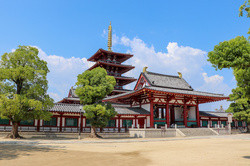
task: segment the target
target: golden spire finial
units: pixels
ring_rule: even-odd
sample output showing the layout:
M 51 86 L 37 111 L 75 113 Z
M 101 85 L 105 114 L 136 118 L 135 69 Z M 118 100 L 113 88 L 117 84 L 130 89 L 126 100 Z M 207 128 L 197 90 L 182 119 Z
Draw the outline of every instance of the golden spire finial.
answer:
M 182 78 L 182 73 L 178 72 L 179 78 Z
M 112 31 L 111 20 L 110 23 L 108 30 L 108 51 L 113 51 L 111 50 L 112 44 Z

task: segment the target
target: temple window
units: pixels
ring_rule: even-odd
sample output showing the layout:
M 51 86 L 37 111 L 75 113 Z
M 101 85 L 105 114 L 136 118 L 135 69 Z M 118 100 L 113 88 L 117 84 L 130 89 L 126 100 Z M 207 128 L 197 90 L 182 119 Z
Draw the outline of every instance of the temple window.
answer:
M 218 121 L 216 120 L 217 121 L 212 121 L 212 126 L 215 127 L 215 125 L 218 125 Z
M 57 118 L 56 117 L 52 117 L 50 121 L 44 121 L 44 124 L 42 125 L 47 126 L 57 126 Z
M 109 119 L 107 126 L 108 127 L 116 127 L 116 120 L 114 119 L 110 120 Z
M 66 120 L 66 125 L 64 126 L 69 127 L 77 127 L 77 124 L 78 118 L 68 118 L 64 119 Z
M 9 125 L 9 120 L 7 119 L 1 119 L 0 117 L 0 124 L 3 125 Z
M 21 120 L 20 125 L 30 126 L 33 126 L 34 124 L 34 120 L 24 120 L 26 121 L 22 121 Z
M 123 120 L 122 126 L 125 127 L 132 127 L 133 121 L 134 120 Z

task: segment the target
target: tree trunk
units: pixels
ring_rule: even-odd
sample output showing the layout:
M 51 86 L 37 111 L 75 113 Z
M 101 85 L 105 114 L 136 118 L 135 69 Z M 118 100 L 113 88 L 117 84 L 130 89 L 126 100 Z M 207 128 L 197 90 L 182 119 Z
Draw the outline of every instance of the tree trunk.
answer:
M 247 123 L 247 132 L 250 133 L 250 123 Z
M 11 133 L 6 137 L 14 139 L 19 138 L 24 138 L 20 136 L 18 132 L 18 122 L 12 122 L 12 129 Z
M 103 138 L 101 136 L 97 134 L 96 129 L 97 128 L 92 126 L 91 129 L 90 139 L 91 138 Z

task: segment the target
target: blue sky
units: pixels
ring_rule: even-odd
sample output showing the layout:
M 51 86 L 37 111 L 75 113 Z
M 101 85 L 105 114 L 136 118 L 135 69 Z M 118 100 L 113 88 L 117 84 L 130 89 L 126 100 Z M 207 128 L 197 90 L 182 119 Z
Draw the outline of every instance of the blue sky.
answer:
M 31 45 L 39 48 L 41 58 L 48 61 L 51 72 L 48 77 L 50 87 L 49 92 L 56 101 L 66 96 L 70 87 L 73 86 L 77 75 L 92 65 L 85 60 L 92 55 L 100 48 L 107 49 L 107 35 L 106 31 L 110 21 L 112 21 L 114 41 L 113 50 L 119 52 L 131 52 L 135 57 L 126 63 L 136 66 L 135 70 L 128 73 L 137 78 L 144 65 L 150 66 L 148 70 L 165 74 L 175 74 L 179 71 L 183 72 L 183 77 L 196 89 L 198 90 L 229 94 L 231 89 L 235 87 L 235 81 L 231 70 L 215 71 L 206 60 L 207 52 L 211 51 L 215 45 L 222 41 L 231 39 L 237 36 L 246 35 L 249 25 L 248 18 L 238 18 L 238 10 L 243 1 L 229 0 L 175 1 L 169 0 L 157 1 L 75 1 L 52 0 L 50 1 L 42 0 L 30 1 L 24 0 L 12 1 L 6 1 L 0 0 L 0 55 L 13 49 L 17 48 L 18 45 Z M 221 104 L 226 108 L 229 104 L 225 102 L 219 102 L 217 103 L 201 105 L 201 109 L 209 110 L 213 110 Z M 132 88 L 132 85 L 126 88 Z

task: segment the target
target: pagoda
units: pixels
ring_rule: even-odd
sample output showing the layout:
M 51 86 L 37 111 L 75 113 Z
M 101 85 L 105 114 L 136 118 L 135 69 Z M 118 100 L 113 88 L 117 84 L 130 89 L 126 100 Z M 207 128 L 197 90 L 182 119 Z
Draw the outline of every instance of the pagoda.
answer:
M 134 66 L 122 64 L 124 62 L 130 58 L 134 56 L 130 54 L 129 54 L 113 52 L 111 49 L 112 45 L 112 28 L 111 23 L 110 23 L 108 31 L 108 50 L 100 49 L 92 56 L 87 60 L 89 61 L 96 62 L 93 66 L 88 69 L 91 70 L 97 67 L 101 67 L 105 69 L 106 69 L 108 75 L 113 76 L 114 76 L 116 80 L 116 84 L 112 93 L 110 94 L 113 95 L 120 94 L 129 91 L 129 90 L 124 89 L 123 86 L 124 86 L 135 81 L 136 81 L 136 79 L 132 77 L 126 77 L 122 75 L 134 68 Z

